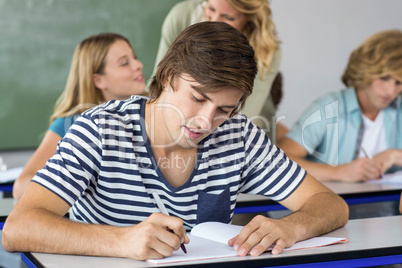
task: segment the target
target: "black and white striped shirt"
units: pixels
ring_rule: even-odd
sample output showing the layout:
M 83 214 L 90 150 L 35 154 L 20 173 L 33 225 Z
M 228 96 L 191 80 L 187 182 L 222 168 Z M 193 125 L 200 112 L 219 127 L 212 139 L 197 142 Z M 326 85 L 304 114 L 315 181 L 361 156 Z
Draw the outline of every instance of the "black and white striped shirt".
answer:
M 186 229 L 191 229 L 194 225 L 206 221 L 218 221 L 230 223 L 239 192 L 264 195 L 276 201 L 284 200 L 297 188 L 307 173 L 270 142 L 264 132 L 255 126 L 243 115 L 237 115 L 225 122 L 206 138 L 200 142 L 195 167 L 188 180 L 182 186 L 175 188 L 170 185 L 161 172 L 153 155 L 144 127 L 144 114 L 146 98 L 135 96 L 126 101 L 111 101 L 91 109 L 78 118 L 63 139 L 59 142 L 57 151 L 42 170 L 38 171 L 33 181 L 47 188 L 62 198 L 72 207 L 70 214 L 73 220 L 89 223 L 127 226 L 139 223 L 155 212 L 159 211 L 152 198 L 152 190 L 157 191 L 171 216 L 180 217 L 184 222 Z

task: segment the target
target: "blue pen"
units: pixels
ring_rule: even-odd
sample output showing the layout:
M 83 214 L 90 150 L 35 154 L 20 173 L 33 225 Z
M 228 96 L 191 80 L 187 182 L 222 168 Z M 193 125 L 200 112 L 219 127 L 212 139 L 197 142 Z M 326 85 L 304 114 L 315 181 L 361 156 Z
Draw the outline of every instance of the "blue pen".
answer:
M 169 214 L 161 199 L 157 193 L 156 191 L 152 191 L 152 193 L 154 200 L 155 200 L 158 207 L 162 214 L 170 216 L 169 215 Z M 181 248 L 186 255 L 187 253 L 187 251 L 183 242 L 181 245 Z M 171 231 L 172 233 L 174 232 L 172 231 Z

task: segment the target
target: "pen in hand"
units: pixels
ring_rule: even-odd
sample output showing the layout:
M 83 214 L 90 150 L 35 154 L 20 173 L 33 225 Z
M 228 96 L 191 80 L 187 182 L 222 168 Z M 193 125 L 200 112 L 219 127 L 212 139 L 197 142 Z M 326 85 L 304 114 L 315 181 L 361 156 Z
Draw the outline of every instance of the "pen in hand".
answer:
M 155 201 L 158 207 L 162 214 L 170 216 L 169 215 L 169 214 L 161 199 L 157 193 L 156 191 L 152 191 L 152 194 Z M 184 243 L 181 243 L 181 246 L 180 246 L 184 253 L 187 254 L 187 251 L 185 247 Z M 171 232 L 173 232 L 172 229 Z
M 364 154 L 368 159 L 372 160 L 373 158 L 371 154 L 366 150 L 364 149 L 366 148 L 361 147 L 362 150 Z M 382 179 L 383 177 L 381 174 L 379 178 Z

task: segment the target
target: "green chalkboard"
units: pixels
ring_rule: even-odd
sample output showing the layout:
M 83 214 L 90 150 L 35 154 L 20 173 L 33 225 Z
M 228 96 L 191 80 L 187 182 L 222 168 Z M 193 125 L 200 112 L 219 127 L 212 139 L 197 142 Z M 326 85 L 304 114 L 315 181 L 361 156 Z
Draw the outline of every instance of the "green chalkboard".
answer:
M 81 40 L 93 34 L 104 32 L 114 32 L 122 34 L 129 38 L 140 60 L 144 65 L 144 73 L 146 80 L 150 79 L 159 42 L 161 26 L 166 15 L 172 6 L 181 0 L 0 0 L 0 150 L 6 150 L 34 148 L 39 144 L 48 127 L 49 118 L 52 113 L 55 102 L 63 90 L 65 85 L 74 49 Z

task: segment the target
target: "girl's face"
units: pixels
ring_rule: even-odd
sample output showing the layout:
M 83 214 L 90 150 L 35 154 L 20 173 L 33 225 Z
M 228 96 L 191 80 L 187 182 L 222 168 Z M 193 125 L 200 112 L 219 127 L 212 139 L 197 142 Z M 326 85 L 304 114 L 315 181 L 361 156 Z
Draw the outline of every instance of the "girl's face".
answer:
M 143 66 L 141 62 L 137 60 L 136 56 L 128 43 L 123 40 L 117 40 L 110 48 L 106 56 L 105 63 L 104 74 L 94 74 L 94 82 L 96 87 L 101 90 L 106 102 L 107 101 L 115 99 L 119 100 L 123 100 L 128 98 L 132 95 L 142 94 L 146 88 L 145 79 L 142 72 Z
M 234 109 L 236 109 L 243 94 L 241 90 L 233 87 L 223 88 L 213 92 L 200 93 L 194 88 L 200 85 L 189 76 L 184 74 L 180 77 L 176 78 L 173 82 L 174 88 L 168 83 L 166 83 L 164 91 L 159 99 L 157 105 L 160 109 L 163 118 L 165 133 L 164 144 L 178 145 L 184 148 L 194 148 L 203 139 L 207 136 L 226 120 L 228 119 Z
M 215 21 L 224 22 L 230 25 L 235 28 L 241 32 L 243 29 L 247 21 L 246 15 L 238 11 L 233 7 L 225 0 L 208 0 L 205 12 L 207 18 L 211 21 Z

